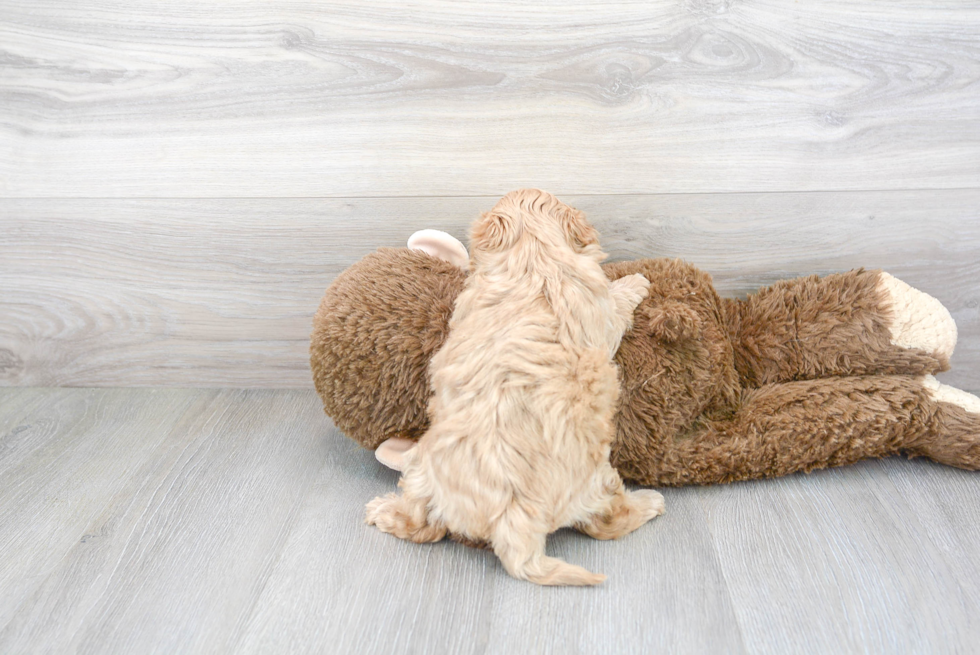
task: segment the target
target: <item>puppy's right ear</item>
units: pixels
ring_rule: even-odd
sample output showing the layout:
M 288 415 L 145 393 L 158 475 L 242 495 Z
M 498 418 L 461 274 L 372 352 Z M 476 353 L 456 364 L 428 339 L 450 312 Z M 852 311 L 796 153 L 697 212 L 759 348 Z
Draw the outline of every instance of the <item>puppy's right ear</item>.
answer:
M 561 205 L 556 212 L 559 221 L 565 233 L 569 243 L 576 251 L 580 252 L 591 245 L 598 245 L 599 234 L 592 225 L 588 223 L 583 212 L 565 205 Z
M 493 252 L 509 248 L 515 244 L 520 235 L 521 227 L 518 220 L 503 212 L 492 210 L 481 215 L 480 219 L 474 224 L 471 234 L 471 249 L 475 251 Z

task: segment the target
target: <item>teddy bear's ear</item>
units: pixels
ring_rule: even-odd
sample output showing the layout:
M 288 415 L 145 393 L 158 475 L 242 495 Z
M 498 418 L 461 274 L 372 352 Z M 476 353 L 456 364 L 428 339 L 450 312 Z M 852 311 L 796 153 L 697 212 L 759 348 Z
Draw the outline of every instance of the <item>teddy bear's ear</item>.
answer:
M 469 269 L 469 255 L 464 245 L 452 236 L 442 231 L 430 229 L 425 229 L 416 232 L 408 239 L 407 247 L 414 250 L 419 250 L 455 265 L 465 271 Z

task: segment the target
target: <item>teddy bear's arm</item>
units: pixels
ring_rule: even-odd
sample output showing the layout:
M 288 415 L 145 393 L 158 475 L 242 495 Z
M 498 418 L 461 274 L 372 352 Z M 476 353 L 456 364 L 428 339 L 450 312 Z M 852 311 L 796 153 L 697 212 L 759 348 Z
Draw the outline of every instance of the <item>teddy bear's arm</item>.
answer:
M 740 480 L 787 475 L 794 472 L 848 464 L 863 459 L 904 453 L 914 456 L 926 456 L 943 464 L 974 470 L 980 469 L 980 398 L 940 383 L 931 376 L 920 377 L 887 375 L 817 379 L 769 385 L 746 391 L 738 408 L 729 416 L 703 420 L 681 435 L 633 443 L 629 450 L 614 444 L 612 461 L 626 479 L 652 486 L 725 483 Z
M 726 300 L 727 321 L 734 348 L 736 366 L 744 385 L 754 387 L 769 383 L 843 375 L 886 374 L 924 375 L 946 370 L 956 341 L 956 327 L 948 311 L 935 299 L 880 271 L 857 270 L 819 278 L 815 276 L 783 281 L 743 300 Z

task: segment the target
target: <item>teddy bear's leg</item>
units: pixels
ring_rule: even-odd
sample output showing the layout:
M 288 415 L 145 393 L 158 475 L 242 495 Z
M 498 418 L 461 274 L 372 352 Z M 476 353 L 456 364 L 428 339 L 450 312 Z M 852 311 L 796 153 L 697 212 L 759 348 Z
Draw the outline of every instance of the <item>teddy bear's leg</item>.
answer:
M 755 387 L 771 383 L 831 376 L 878 374 L 924 375 L 946 370 L 956 342 L 956 326 L 948 311 L 934 298 L 881 271 L 858 270 L 819 278 L 815 276 L 784 281 L 741 300 L 726 300 L 729 328 L 734 346 L 736 366 L 746 386 Z
M 611 485 L 605 485 L 597 501 L 601 509 L 590 516 L 587 520 L 573 525 L 576 529 L 596 539 L 605 540 L 619 538 L 635 530 L 648 521 L 664 513 L 665 509 L 664 497 L 659 493 L 648 489 L 629 491 L 625 489 L 618 473 L 610 467 L 608 478 L 616 481 Z
M 582 567 L 545 555 L 546 532 L 542 531 L 519 506 L 512 505 L 496 524 L 492 540 L 492 548 L 509 574 L 516 578 L 526 580 L 542 585 L 570 585 L 579 586 L 598 585 L 606 579 L 605 575 L 590 572 Z
M 709 484 L 764 477 L 777 477 L 798 471 L 849 464 L 864 459 L 902 453 L 923 455 L 945 464 L 974 469 L 980 468 L 980 399 L 961 391 L 939 385 L 929 376 L 859 376 L 801 381 L 769 385 L 745 391 L 739 407 L 731 416 L 706 420 L 674 438 L 665 440 L 658 451 L 637 462 L 627 462 L 628 477 L 649 485 Z
M 444 525 L 429 521 L 427 504 L 425 500 L 395 493 L 376 498 L 367 504 L 365 522 L 370 525 L 375 525 L 381 530 L 403 539 L 421 543 L 440 541 L 446 534 L 447 530 Z

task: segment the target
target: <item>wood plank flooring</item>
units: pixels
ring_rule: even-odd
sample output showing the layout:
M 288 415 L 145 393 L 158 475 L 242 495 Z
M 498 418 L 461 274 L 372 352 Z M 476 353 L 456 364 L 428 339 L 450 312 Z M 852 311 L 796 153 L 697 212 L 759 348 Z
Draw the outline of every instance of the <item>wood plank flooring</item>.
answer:
M 980 476 L 922 461 L 892 459 L 765 482 L 666 490 L 667 514 L 622 541 L 602 544 L 570 531 L 553 536 L 549 551 L 610 576 L 599 589 L 544 589 L 508 578 L 493 555 L 451 543 L 414 546 L 362 525 L 364 503 L 394 488 L 397 477 L 335 430 L 311 388 L 307 352 L 311 319 L 323 291 L 340 271 L 379 246 L 401 246 L 416 229 L 439 228 L 465 239 L 469 222 L 511 188 L 541 186 L 586 211 L 613 258 L 682 257 L 712 273 L 722 294 L 739 296 L 784 278 L 864 267 L 885 269 L 949 306 L 959 328 L 959 344 L 944 382 L 980 393 L 980 6 L 951 0 L 622 0 L 464 1 L 126 0 L 0 0 L 0 653 L 766 653 L 968 653 L 980 642 Z
M 596 589 L 546 589 L 509 578 L 493 555 L 449 542 L 421 546 L 403 542 L 362 523 L 364 502 L 395 487 L 396 475 L 334 429 L 311 391 L 3 389 L 0 397 L 0 653 L 313 653 L 718 652 L 733 653 L 968 652 L 980 641 L 980 528 L 980 476 L 921 460 L 892 459 L 775 480 L 712 487 L 664 490 L 668 513 L 619 542 L 599 542 L 569 531 L 551 537 L 548 552 L 608 574 L 608 582 Z

